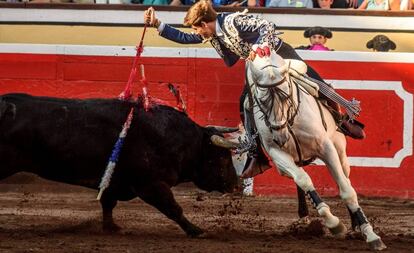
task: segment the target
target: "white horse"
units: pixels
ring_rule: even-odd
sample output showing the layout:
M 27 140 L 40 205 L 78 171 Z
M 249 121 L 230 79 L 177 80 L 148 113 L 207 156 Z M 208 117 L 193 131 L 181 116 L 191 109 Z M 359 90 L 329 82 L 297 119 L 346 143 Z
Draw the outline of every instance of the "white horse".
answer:
M 346 152 L 346 140 L 344 134 L 338 131 L 334 118 L 328 110 L 319 100 L 315 99 L 318 93 L 318 85 L 303 78 L 306 72 L 306 64 L 296 60 L 284 60 L 273 51 L 262 57 L 256 56 L 255 60 L 246 62 L 246 81 L 250 88 L 251 95 L 250 99 L 246 99 L 245 108 L 249 108 L 249 101 L 253 104 L 252 108 L 254 120 L 262 145 L 282 175 L 292 178 L 295 182 L 310 198 L 319 215 L 323 218 L 324 225 L 335 235 L 346 233 L 346 228 L 338 218 L 332 214 L 330 208 L 318 195 L 310 177 L 303 168 L 299 167 L 304 162 L 318 158 L 325 163 L 338 186 L 340 195 L 350 212 L 352 219 L 356 222 L 370 247 L 375 250 L 381 250 L 387 248 L 381 239 L 374 231 L 358 203 L 357 195 L 349 180 L 350 168 Z

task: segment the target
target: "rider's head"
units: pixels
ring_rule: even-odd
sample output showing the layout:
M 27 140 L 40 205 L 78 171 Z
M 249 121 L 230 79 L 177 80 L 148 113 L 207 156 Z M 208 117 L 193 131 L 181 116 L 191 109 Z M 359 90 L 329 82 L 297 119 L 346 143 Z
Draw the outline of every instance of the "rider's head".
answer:
M 211 2 L 208 0 L 201 0 L 192 6 L 191 6 L 186 15 L 184 22 L 184 26 L 191 26 L 195 32 L 205 38 L 210 38 L 215 34 L 216 24 L 217 13 L 213 8 Z

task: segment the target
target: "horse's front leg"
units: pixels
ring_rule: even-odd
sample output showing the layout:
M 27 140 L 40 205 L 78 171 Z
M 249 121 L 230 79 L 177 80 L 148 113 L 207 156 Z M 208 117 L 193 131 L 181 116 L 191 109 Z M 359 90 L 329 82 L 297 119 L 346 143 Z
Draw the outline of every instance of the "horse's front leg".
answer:
M 323 219 L 325 226 L 330 229 L 332 233 L 337 234 L 343 234 L 346 232 L 346 228 L 338 218 L 331 213 L 328 205 L 324 202 L 322 200 L 317 192 L 314 187 L 311 179 L 307 173 L 303 169 L 296 166 L 293 160 L 293 158 L 283 151 L 278 148 L 274 147 L 267 147 L 268 154 L 276 165 L 280 173 L 293 179 L 298 186 L 308 195 L 314 207 L 317 209 L 318 213 Z
M 322 157 L 321 158 L 325 163 L 329 169 L 331 174 L 336 182 L 340 191 L 340 195 L 346 204 L 348 209 L 350 210 L 351 218 L 356 221 L 362 233 L 365 237 L 370 247 L 375 250 L 382 250 L 386 248 L 386 246 L 382 241 L 380 237 L 374 232 L 372 227 L 364 213 L 359 205 L 357 195 L 348 177 L 349 176 L 344 173 L 349 172 L 349 168 L 343 169 L 341 165 L 346 165 L 346 163 L 341 163 L 337 150 L 332 142 L 328 138 L 322 145 Z

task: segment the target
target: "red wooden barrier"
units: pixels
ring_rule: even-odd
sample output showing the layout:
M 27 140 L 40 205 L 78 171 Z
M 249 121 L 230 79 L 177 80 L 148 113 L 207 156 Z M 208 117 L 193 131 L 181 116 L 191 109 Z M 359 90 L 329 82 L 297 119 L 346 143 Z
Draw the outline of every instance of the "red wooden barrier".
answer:
M 414 73 L 414 62 L 385 61 L 381 62 L 359 60 L 353 62 L 345 60 L 319 60 L 308 61 L 325 79 L 331 80 L 345 98 L 354 97 L 361 101 L 363 110 L 360 120 L 366 125 L 367 139 L 362 141 L 348 139 L 348 153 L 352 165 L 351 182 L 360 194 L 374 196 L 391 196 L 407 198 L 414 198 L 414 159 L 412 154 Z M 85 98 L 94 97 L 116 97 L 123 89 L 127 81 L 133 57 L 51 54 L 23 54 L 2 52 L 0 56 L 0 94 L 11 92 L 24 92 L 36 95 L 48 96 Z M 188 105 L 190 116 L 200 124 L 210 124 L 236 126 L 239 121 L 239 98 L 243 85 L 243 75 L 244 65 L 242 61 L 232 68 L 226 68 L 220 59 L 214 57 L 187 56 L 189 57 L 143 57 L 147 78 L 150 82 L 149 91 L 150 95 L 169 101 L 174 105 L 175 100 L 163 82 L 170 82 L 178 85 Z M 273 194 L 290 195 L 295 193 L 295 186 L 291 180 L 278 175 L 276 170 L 270 170 L 254 179 L 254 190 L 256 194 Z M 312 178 L 317 189 L 323 194 L 337 194 L 336 187 L 327 170 L 321 165 L 306 168 Z M 135 93 L 141 91 L 137 84 L 134 88 Z

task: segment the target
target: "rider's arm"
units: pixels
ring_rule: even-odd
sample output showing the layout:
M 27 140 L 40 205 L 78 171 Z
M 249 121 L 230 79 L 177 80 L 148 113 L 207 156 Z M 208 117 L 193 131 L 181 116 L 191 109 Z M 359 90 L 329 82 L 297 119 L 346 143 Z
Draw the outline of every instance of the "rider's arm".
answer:
M 158 27 L 159 34 L 163 37 L 169 40 L 182 44 L 193 44 L 202 43 L 203 41 L 202 37 L 200 35 L 188 33 L 183 32 L 167 24 L 161 22 Z
M 186 33 L 182 32 L 175 28 L 163 23 L 156 17 L 155 10 L 153 7 L 149 7 L 144 13 L 144 22 L 149 25 L 157 28 L 161 36 L 172 41 L 183 44 L 191 44 L 202 43 L 203 40 L 201 36 L 194 34 Z

